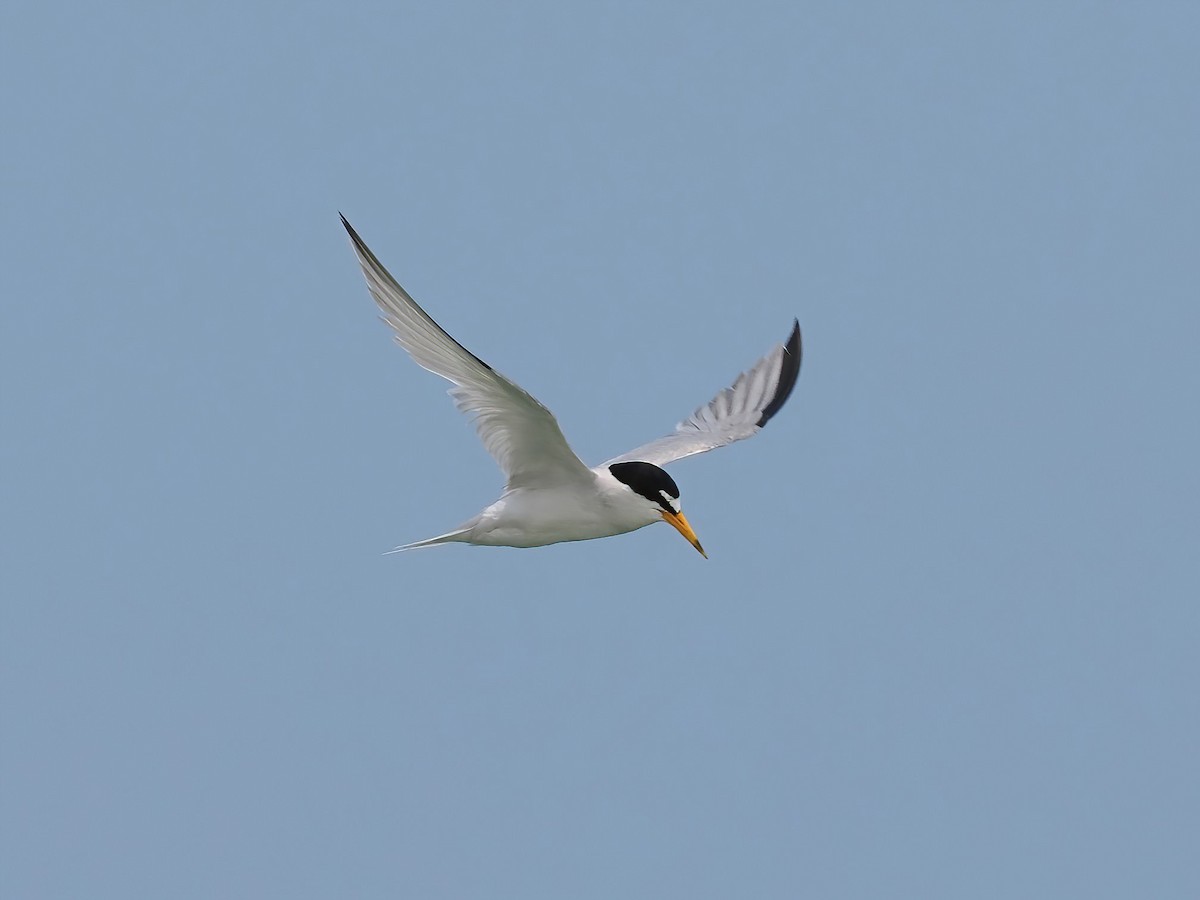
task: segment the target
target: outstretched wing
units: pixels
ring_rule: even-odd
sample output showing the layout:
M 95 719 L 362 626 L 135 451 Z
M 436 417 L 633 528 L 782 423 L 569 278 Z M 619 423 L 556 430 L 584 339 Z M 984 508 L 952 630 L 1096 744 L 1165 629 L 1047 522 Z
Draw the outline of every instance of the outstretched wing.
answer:
M 591 473 L 569 447 L 553 414 L 531 395 L 468 351 L 444 330 L 397 283 L 343 216 L 341 220 L 349 235 L 371 293 L 382 312 L 384 321 L 394 330 L 396 340 L 420 366 L 454 383 L 449 392 L 459 410 L 472 417 L 480 438 L 507 478 L 507 488 L 547 486 L 593 479 Z
M 711 401 L 676 426 L 673 432 L 608 461 L 605 465 L 626 461 L 642 461 L 661 466 L 680 459 L 714 449 L 753 436 L 781 409 L 791 393 L 798 377 L 801 361 L 801 333 L 797 320 L 788 339 L 739 376 L 732 386 L 723 390 Z

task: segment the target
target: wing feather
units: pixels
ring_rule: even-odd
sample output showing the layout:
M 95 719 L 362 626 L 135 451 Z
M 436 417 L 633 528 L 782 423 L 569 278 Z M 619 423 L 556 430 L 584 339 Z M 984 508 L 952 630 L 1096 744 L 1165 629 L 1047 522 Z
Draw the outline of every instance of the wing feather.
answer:
M 605 465 L 627 461 L 644 461 L 660 466 L 754 436 L 781 409 L 793 390 L 799 373 L 802 351 L 800 326 L 796 320 L 787 341 L 777 346 L 750 369 L 740 375 L 731 386 L 721 391 L 707 404 L 700 407 L 676 426 L 673 432 L 608 461 Z
M 482 442 L 507 477 L 507 488 L 545 486 L 592 479 L 591 473 L 570 448 L 553 414 L 530 394 L 483 362 L 442 329 L 399 285 L 343 216 L 341 221 L 349 235 L 369 289 L 398 342 L 420 366 L 454 383 L 449 391 L 458 409 L 472 418 Z

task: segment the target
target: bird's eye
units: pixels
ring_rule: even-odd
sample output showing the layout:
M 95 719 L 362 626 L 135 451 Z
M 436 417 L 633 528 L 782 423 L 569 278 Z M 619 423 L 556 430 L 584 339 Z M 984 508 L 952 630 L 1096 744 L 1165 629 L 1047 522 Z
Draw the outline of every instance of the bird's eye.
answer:
M 678 498 L 672 497 L 666 490 L 660 490 L 659 493 L 663 499 L 663 504 L 673 512 L 677 514 L 681 511 L 681 509 Z

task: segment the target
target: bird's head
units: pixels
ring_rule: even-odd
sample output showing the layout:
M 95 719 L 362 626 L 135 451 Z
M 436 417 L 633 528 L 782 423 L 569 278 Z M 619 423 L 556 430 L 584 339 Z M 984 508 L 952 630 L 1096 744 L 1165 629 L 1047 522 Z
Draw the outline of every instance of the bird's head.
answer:
M 652 514 L 656 514 L 670 524 L 706 558 L 706 554 L 690 525 L 681 510 L 678 486 L 668 473 L 658 466 L 644 461 L 614 463 L 609 466 L 610 473 L 633 493 L 646 502 Z

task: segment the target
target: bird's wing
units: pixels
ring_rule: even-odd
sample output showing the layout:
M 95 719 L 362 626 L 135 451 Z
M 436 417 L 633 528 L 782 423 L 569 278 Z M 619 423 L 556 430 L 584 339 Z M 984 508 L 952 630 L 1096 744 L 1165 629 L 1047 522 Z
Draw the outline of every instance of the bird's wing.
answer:
M 673 432 L 608 461 L 605 465 L 626 461 L 642 461 L 661 466 L 680 459 L 717 448 L 753 436 L 782 408 L 796 383 L 801 363 L 801 334 L 797 320 L 787 341 L 776 347 L 714 398 L 676 426 Z
M 591 480 L 593 475 L 569 447 L 553 414 L 531 395 L 468 351 L 444 330 L 399 285 L 343 216 L 341 220 L 349 235 L 371 293 L 383 313 L 383 320 L 394 330 L 396 340 L 420 366 L 454 383 L 449 391 L 459 410 L 472 417 L 480 438 L 507 478 L 507 488 L 540 487 Z

